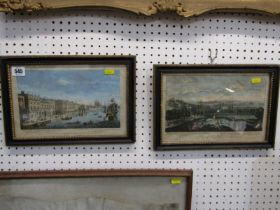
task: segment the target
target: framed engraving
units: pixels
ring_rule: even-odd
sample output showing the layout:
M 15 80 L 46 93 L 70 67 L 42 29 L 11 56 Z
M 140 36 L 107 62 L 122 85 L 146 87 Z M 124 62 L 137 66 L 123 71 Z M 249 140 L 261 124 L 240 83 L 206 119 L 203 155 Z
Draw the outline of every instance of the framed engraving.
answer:
M 155 65 L 154 70 L 155 88 L 154 93 L 155 105 L 154 103 L 155 149 L 159 150 L 178 149 L 238 148 L 270 148 L 274 146 L 277 106 L 279 73 L 279 67 L 270 65 L 179 65 Z
M 66 144 L 93 143 L 130 143 L 134 142 L 134 93 L 135 57 L 121 56 L 123 57 L 25 57 L 1 58 L 2 88 L 2 92 L 4 112 L 5 132 L 7 145 Z
M 26 11 L 31 12 L 29 11 L 45 10 L 79 8 L 96 8 L 106 10 L 112 9 L 113 8 L 133 12 L 138 14 L 151 15 L 161 12 L 172 11 L 182 16 L 187 17 L 195 15 L 199 15 L 209 11 L 218 10 L 220 11 L 257 12 L 261 11 L 267 13 L 276 14 L 280 14 L 280 0 L 229 0 L 212 1 L 208 0 L 143 0 L 139 1 L 121 0 L 81 0 L 77 1 L 69 0 L 63 0 L 59 1 L 53 0 L 0 0 L 0 12 Z
M 134 210 L 191 210 L 192 182 L 192 170 L 83 170 L 81 171 L 56 171 L 24 172 L 0 172 L 0 198 L 1 208 L 6 210 L 25 209 L 64 210 L 62 209 L 73 210 Z

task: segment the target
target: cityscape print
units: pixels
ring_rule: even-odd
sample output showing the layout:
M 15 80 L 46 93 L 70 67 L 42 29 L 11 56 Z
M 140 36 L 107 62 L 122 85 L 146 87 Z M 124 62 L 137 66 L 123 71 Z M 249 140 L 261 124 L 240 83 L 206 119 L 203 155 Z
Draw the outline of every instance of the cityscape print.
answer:
M 99 70 L 73 70 L 69 71 L 61 70 L 30 70 L 26 71 L 26 76 L 17 78 L 18 95 L 18 99 L 21 129 L 56 129 L 79 128 L 120 128 L 120 70 L 115 70 L 113 75 L 105 75 L 103 69 Z
M 224 76 L 220 75 L 210 76 L 199 75 L 183 76 L 177 76 L 167 77 L 167 89 L 166 113 L 165 115 L 166 123 L 165 132 L 226 132 L 261 131 L 263 128 L 263 123 L 266 91 L 265 88 L 268 81 L 266 77 L 261 78 L 261 83 L 255 85 L 250 82 L 251 76 L 247 75 L 235 76 Z

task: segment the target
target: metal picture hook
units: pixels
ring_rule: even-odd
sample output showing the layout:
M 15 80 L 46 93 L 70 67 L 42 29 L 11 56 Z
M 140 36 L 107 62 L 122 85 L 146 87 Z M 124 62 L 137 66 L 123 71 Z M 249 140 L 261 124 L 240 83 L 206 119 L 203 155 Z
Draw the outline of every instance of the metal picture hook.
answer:
M 214 60 L 217 58 L 218 54 L 218 49 L 215 49 L 215 55 L 216 56 L 212 57 L 212 49 L 209 48 L 208 51 L 209 49 L 209 54 L 208 58 L 210 59 L 210 63 L 213 64 Z

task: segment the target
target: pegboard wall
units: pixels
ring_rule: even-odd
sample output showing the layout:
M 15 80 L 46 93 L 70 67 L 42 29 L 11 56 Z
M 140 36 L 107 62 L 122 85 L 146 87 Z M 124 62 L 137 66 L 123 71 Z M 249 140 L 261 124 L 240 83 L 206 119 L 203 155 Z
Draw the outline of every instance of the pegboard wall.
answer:
M 123 55 L 137 55 L 136 90 L 136 143 L 121 145 L 44 146 L 24 147 L 6 147 L 4 137 L 3 124 L 1 120 L 0 167 L 2 171 L 28 170 L 130 168 L 140 168 L 193 169 L 194 173 L 192 209 L 201 210 L 207 209 L 258 210 L 280 209 L 280 124 L 278 119 L 275 149 L 239 150 L 212 150 L 190 151 L 155 152 L 152 148 L 153 116 L 152 109 L 153 95 L 152 70 L 153 64 L 205 64 L 210 63 L 209 55 L 212 50 L 212 58 L 217 50 L 217 58 L 212 62 L 222 64 L 280 64 L 280 16 L 269 16 L 257 14 L 222 13 L 213 13 L 191 18 L 185 18 L 172 14 L 167 13 L 151 17 L 139 16 L 134 14 L 117 11 L 54 11 L 28 14 L 0 14 L 0 55 Z

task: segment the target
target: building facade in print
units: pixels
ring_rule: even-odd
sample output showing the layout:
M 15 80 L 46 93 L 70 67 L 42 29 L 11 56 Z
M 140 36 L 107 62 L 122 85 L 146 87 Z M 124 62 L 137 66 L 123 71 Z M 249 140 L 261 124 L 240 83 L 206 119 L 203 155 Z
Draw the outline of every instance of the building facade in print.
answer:
M 38 96 L 30 95 L 32 94 L 27 94 L 22 91 L 20 94 L 18 94 L 19 107 L 21 119 L 22 122 L 38 122 L 52 119 L 54 115 L 55 109 L 55 100 L 49 99 L 45 99 Z
M 28 94 L 22 91 L 22 92 L 18 94 L 19 109 L 20 113 L 21 122 L 22 126 L 34 125 L 35 124 L 45 123 L 51 121 L 55 119 L 67 119 L 79 115 L 84 115 L 88 109 L 88 106 L 70 101 L 66 100 L 59 100 L 43 98 L 39 96 L 31 95 L 33 94 Z
M 65 115 L 65 117 L 70 116 L 68 117 L 74 116 L 79 114 L 79 107 L 82 106 L 82 105 L 75 103 L 71 101 L 61 100 L 56 100 L 55 103 L 55 113 L 58 115 Z

